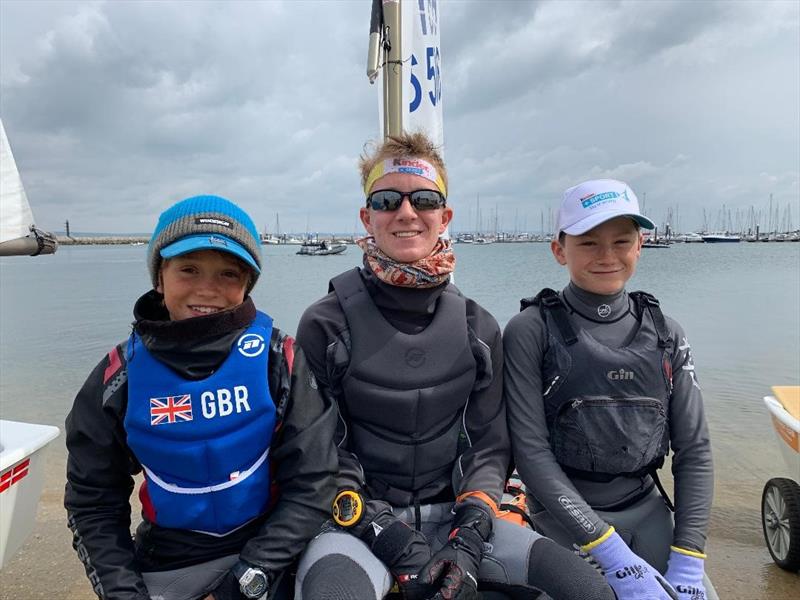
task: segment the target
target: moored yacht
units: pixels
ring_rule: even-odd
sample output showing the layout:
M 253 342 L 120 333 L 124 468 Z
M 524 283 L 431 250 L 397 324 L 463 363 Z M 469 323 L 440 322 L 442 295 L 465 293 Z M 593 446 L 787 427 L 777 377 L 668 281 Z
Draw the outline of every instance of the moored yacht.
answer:
M 727 233 L 711 234 L 702 235 L 702 240 L 706 243 L 726 243 L 739 242 L 741 241 L 741 237 L 735 234 L 731 234 Z

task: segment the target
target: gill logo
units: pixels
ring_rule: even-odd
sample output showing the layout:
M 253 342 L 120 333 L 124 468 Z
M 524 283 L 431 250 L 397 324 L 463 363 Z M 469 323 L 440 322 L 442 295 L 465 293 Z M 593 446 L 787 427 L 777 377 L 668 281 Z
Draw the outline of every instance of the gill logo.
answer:
M 608 379 L 613 381 L 630 380 L 634 379 L 634 371 L 627 371 L 621 368 L 618 370 L 614 370 L 608 371 L 606 375 Z
M 636 579 L 642 579 L 649 570 L 643 565 L 636 564 L 634 565 L 630 565 L 616 571 L 615 574 L 616 578 L 620 579 L 624 579 L 625 577 L 632 576 Z

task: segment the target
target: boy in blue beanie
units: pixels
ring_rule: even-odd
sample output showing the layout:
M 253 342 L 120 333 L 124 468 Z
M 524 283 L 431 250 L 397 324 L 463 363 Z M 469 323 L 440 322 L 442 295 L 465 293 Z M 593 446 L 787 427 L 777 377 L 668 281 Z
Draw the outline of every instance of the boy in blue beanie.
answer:
M 65 502 L 74 544 L 95 592 L 103 600 L 216 600 L 273 598 L 286 570 L 325 520 L 335 491 L 336 452 L 333 442 L 335 412 L 319 393 L 301 350 L 275 326 L 267 314 L 257 311 L 249 294 L 262 271 L 259 234 L 249 216 L 235 204 L 216 196 L 197 196 L 179 202 L 161 214 L 148 248 L 148 265 L 153 287 L 136 302 L 131 337 L 113 348 L 87 378 L 66 421 L 68 460 Z M 131 540 L 129 498 L 134 486 L 133 474 L 145 474 L 139 490 L 143 519 Z

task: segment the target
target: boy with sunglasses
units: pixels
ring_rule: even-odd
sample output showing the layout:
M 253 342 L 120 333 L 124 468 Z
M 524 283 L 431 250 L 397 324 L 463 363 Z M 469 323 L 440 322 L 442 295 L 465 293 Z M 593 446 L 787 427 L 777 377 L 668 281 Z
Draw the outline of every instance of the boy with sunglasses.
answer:
M 600 565 L 620 600 L 651 599 L 709 600 L 717 596 L 704 574 L 704 549 L 713 491 L 713 472 L 710 441 L 690 347 L 679 323 L 662 314 L 658 300 L 644 292 L 627 292 L 624 287 L 635 271 L 643 244 L 640 228 L 653 229 L 654 223 L 640 213 L 636 195 L 625 182 L 607 179 L 586 181 L 565 191 L 558 214 L 557 238 L 550 245 L 556 261 L 567 268 L 571 282 L 559 293 L 546 288 L 533 299 L 522 300 L 522 311 L 509 322 L 504 331 L 506 400 L 517 469 L 527 487 L 535 528 L 567 547 L 579 547 Z M 675 492 L 674 521 L 656 472 L 671 447 Z
M 494 518 L 507 474 L 510 451 L 502 397 L 502 351 L 499 327 L 493 317 L 448 282 L 456 262 L 449 241 L 441 238 L 454 213 L 447 201 L 447 175 L 441 156 L 424 134 L 409 134 L 389 139 L 360 161 L 366 202 L 359 214 L 369 236 L 358 243 L 364 251 L 363 267 L 344 272 L 330 282 L 330 293 L 307 309 L 298 327 L 298 343 L 305 351 L 323 394 L 337 405 L 341 417 L 337 434 L 340 468 L 337 496 L 332 507 L 332 520 L 310 544 L 298 567 L 296 599 L 376 600 L 384 597 L 394 585 L 405 600 L 477 598 L 477 586 L 530 595 L 543 588 L 554 598 L 614 598 L 601 576 L 584 561 L 530 530 Z
M 76 549 L 98 598 L 113 600 L 231 600 L 275 598 L 283 574 L 326 518 L 333 495 L 337 453 L 332 442 L 336 416 L 332 406 L 321 397 L 301 350 L 295 351 L 293 340 L 276 328 L 267 314 L 257 311 L 250 295 L 262 269 L 259 235 L 250 217 L 240 207 L 218 196 L 196 196 L 175 204 L 161 215 L 149 245 L 147 260 L 153 287 L 136 302 L 130 339 L 115 346 L 86 379 L 66 420 L 68 458 L 65 503 Z M 133 541 L 130 537 L 132 476 L 145 472 L 139 492 L 143 519 Z

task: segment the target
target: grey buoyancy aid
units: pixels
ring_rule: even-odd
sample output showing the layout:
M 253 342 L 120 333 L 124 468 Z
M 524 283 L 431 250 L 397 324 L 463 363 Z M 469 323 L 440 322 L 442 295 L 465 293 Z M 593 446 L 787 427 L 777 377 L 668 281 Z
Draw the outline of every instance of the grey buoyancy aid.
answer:
M 523 309 L 532 304 L 538 306 L 548 332 L 548 341 L 543 361 L 543 396 L 551 446 L 556 459 L 567 474 L 599 481 L 608 480 L 619 475 L 640 476 L 660 466 L 669 449 L 668 409 L 672 386 L 671 354 L 673 345 L 657 300 L 644 292 L 629 293 L 636 305 L 640 324 L 633 338 L 625 347 L 614 348 L 601 344 L 586 331 L 574 328 L 566 306 L 560 296 L 552 289 L 544 289 L 531 301 L 523 301 Z
M 476 385 L 476 361 L 471 348 L 466 318 L 466 301 L 454 287 L 449 286 L 442 292 L 432 321 L 422 332 L 413 335 L 400 332 L 385 319 L 365 288 L 357 268 L 337 276 L 331 283 L 348 323 L 351 343 L 349 362 L 340 382 L 344 406 L 339 408 L 346 413 L 349 425 L 350 450 L 357 455 L 365 472 L 365 478 L 371 493 L 396 505 L 409 505 L 417 499 L 431 498 L 451 485 L 453 469 L 457 461 L 462 423 L 470 394 Z
M 164 527 L 193 530 L 216 535 L 226 534 L 261 514 L 267 509 L 270 499 L 270 466 L 268 458 L 277 412 L 267 382 L 268 359 L 273 319 L 259 311 L 255 320 L 234 344 L 228 357 L 214 374 L 202 380 L 187 380 L 152 356 L 137 334 L 132 334 L 128 349 L 128 403 L 124 422 L 128 444 L 145 471 L 145 480 L 140 491 L 144 515 L 151 521 Z

